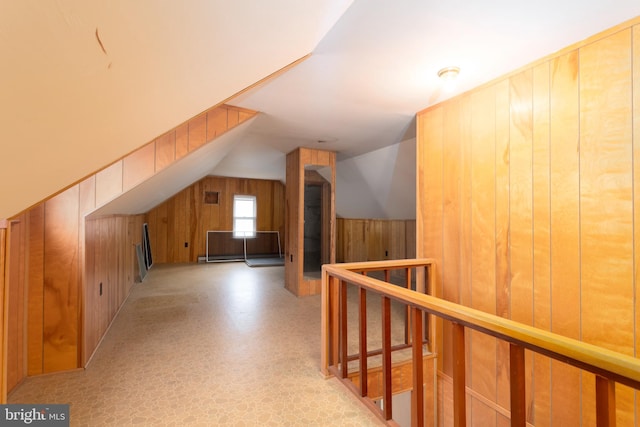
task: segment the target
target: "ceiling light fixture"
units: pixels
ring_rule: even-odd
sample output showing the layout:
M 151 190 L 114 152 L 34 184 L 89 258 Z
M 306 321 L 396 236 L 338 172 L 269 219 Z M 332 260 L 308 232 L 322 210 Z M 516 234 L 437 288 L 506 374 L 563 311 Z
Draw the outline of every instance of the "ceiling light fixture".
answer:
M 438 72 L 438 77 L 442 80 L 443 84 L 445 90 L 449 91 L 455 89 L 455 82 L 460 72 L 460 68 L 455 66 L 451 66 L 440 69 Z

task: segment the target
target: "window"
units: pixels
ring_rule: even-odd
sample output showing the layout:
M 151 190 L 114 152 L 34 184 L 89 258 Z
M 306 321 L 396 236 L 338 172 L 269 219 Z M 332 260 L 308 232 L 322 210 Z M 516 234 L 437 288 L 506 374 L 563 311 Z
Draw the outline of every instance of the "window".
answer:
M 250 237 L 256 237 L 256 196 L 240 195 L 234 195 L 233 214 L 233 235 L 235 238 Z

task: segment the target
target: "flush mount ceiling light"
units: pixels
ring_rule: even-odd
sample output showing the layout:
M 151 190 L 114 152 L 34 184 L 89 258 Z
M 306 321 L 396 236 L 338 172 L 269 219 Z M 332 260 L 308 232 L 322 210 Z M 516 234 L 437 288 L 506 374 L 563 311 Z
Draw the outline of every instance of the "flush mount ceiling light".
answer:
M 456 79 L 460 71 L 460 68 L 455 66 L 449 66 L 451 67 L 446 67 L 441 69 L 438 71 L 438 75 L 442 80 L 449 81 Z
M 438 76 L 441 80 L 443 88 L 446 92 L 450 92 L 454 90 L 456 85 L 456 80 L 460 71 L 460 68 L 455 66 L 450 66 L 440 69 L 438 72 Z

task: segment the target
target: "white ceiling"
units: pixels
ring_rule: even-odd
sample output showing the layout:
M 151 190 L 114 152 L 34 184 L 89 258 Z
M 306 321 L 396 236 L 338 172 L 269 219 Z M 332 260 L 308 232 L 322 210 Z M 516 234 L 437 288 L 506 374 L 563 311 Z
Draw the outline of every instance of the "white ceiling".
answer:
M 166 174 L 144 184 L 100 212 L 140 213 L 206 174 L 284 179 L 284 155 L 300 145 L 338 151 L 339 168 L 365 171 L 373 158 L 389 158 L 375 167 L 392 171 L 393 181 L 383 186 L 376 174 L 343 171 L 337 185 L 365 198 L 369 195 L 377 200 L 359 205 L 379 206 L 380 212 L 367 211 L 367 216 L 402 216 L 406 213 L 387 211 L 383 204 L 415 186 L 415 166 L 405 147 L 413 142 L 415 112 L 640 14 L 639 0 L 492 1 L 372 0 L 233 0 L 111 0 L 4 0 L 0 2 L 0 124 L 3 131 L 0 176 L 0 219 L 9 217 L 116 160 L 191 117 L 224 100 L 288 64 L 312 52 L 311 57 L 284 74 L 231 100 L 230 104 L 260 111 L 260 115 L 226 137 L 220 149 L 199 150 Z M 461 67 L 457 91 L 444 94 L 436 74 L 439 69 L 451 64 Z M 352 216 L 360 213 L 348 205 L 351 198 L 343 192 L 337 207 Z

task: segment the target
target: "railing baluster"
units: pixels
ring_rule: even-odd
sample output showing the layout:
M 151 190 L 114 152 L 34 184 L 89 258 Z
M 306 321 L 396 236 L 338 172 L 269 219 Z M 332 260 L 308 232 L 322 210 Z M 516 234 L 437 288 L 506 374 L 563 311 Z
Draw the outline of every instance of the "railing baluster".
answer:
M 368 395 L 367 358 L 367 322 L 366 289 L 362 288 L 359 288 L 359 337 L 360 385 L 360 392 L 363 397 Z
M 411 323 L 411 318 L 410 314 L 412 309 L 407 304 L 405 311 L 405 344 L 411 344 L 411 331 L 410 327 Z M 411 291 L 411 271 L 408 267 L 405 270 L 405 287 Z
M 454 427 L 466 427 L 466 390 L 465 367 L 465 331 L 463 325 L 456 323 L 452 323 L 453 365 L 453 394 L 454 416 Z
M 341 354 L 340 358 L 341 364 L 341 372 L 342 378 L 347 378 L 348 374 L 348 350 L 347 331 L 348 327 L 347 320 L 347 283 L 341 280 L 339 285 L 340 289 L 340 350 Z
M 511 427 L 524 427 L 526 424 L 526 401 L 525 364 L 524 347 L 520 346 L 516 344 L 510 343 L 510 388 L 511 410 Z
M 391 332 L 390 299 L 384 295 L 382 298 L 382 318 L 383 322 L 382 329 L 382 362 L 383 384 L 383 415 L 384 419 L 388 420 L 392 419 L 392 389 L 391 366 Z
M 383 410 L 376 410 L 376 414 L 387 421 L 392 420 L 392 391 L 391 354 L 394 349 L 406 348 L 405 343 L 391 347 L 391 298 L 409 307 L 409 339 L 413 344 L 413 369 L 412 425 L 421 425 L 424 420 L 424 390 L 423 353 L 423 342 L 417 336 L 433 337 L 435 333 L 432 317 L 448 319 L 452 325 L 453 391 L 453 421 L 455 426 L 467 426 L 466 391 L 465 330 L 469 329 L 492 336 L 510 343 L 511 409 L 511 421 L 514 426 L 526 426 L 526 378 L 525 349 L 560 361 L 595 374 L 597 427 L 616 426 L 616 411 L 615 390 L 617 382 L 640 391 L 640 362 L 635 358 L 565 337 L 443 300 L 429 294 L 435 287 L 435 265 L 432 260 L 407 260 L 403 261 L 356 263 L 323 266 L 323 285 L 321 342 L 322 346 L 321 363 L 323 373 L 339 377 L 368 406 L 373 409 L 375 404 L 366 396 L 368 357 L 382 354 L 382 388 Z M 368 351 L 366 341 L 366 295 L 369 291 L 382 298 L 382 349 Z M 349 357 L 347 350 L 347 285 L 356 285 L 359 291 L 360 311 L 359 354 Z M 392 269 L 415 267 L 416 293 L 409 290 L 410 272 L 407 268 L 407 289 L 403 286 L 393 286 L 367 276 L 367 271 L 384 271 L 385 280 L 389 283 Z M 363 388 L 359 390 L 348 377 L 348 361 L 360 359 L 360 376 Z M 437 348 L 435 342 L 429 342 L 429 351 L 441 355 L 442 349 Z M 362 275 L 353 272 L 358 270 Z
M 615 382 L 599 375 L 596 375 L 596 422 L 598 427 L 615 427 L 616 423 L 616 414 L 615 391 Z
M 417 308 L 412 308 L 412 327 L 413 335 L 412 340 L 413 344 L 412 348 L 413 380 L 412 403 L 411 407 L 412 415 L 412 426 L 422 427 L 424 424 L 424 383 L 423 362 L 422 325 L 423 327 L 422 318 L 423 314 L 421 310 Z

